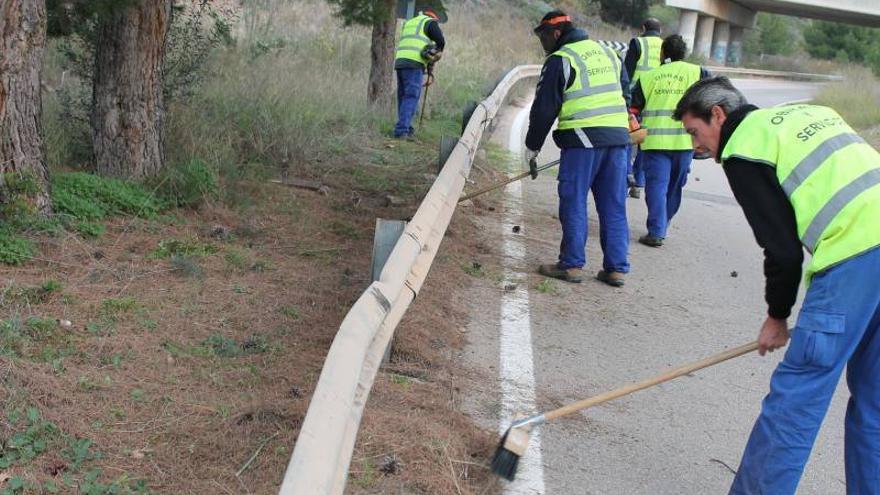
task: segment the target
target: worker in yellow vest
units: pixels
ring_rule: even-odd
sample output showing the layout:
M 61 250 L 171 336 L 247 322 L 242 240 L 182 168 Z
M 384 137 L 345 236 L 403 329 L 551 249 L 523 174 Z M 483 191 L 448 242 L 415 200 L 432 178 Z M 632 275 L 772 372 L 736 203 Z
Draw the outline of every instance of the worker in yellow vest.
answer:
M 680 122 L 673 120 L 672 116 L 679 101 L 689 87 L 700 80 L 709 77 L 709 73 L 705 68 L 683 61 L 688 46 L 679 34 L 667 36 L 662 42 L 661 55 L 664 61 L 660 67 L 643 74 L 633 87 L 631 108 L 639 112 L 643 126 L 647 128 L 648 135 L 640 145 L 641 165 L 644 172 L 645 199 L 648 208 L 647 225 L 648 233 L 639 238 L 640 243 L 654 247 L 661 247 L 667 235 L 668 226 L 681 204 L 682 190 L 687 180 L 693 156 L 691 139 Z
M 588 234 L 587 211 L 587 194 L 592 191 L 599 217 L 601 245 L 604 257 L 602 267 L 595 278 L 617 288 L 624 284 L 624 274 L 630 270 L 627 255 L 629 235 L 625 208 L 627 147 L 630 143 L 628 114 L 629 82 L 620 60 L 613 50 L 590 39 L 585 31 L 574 27 L 571 18 L 560 10 L 549 12 L 534 30 L 547 54 L 530 111 L 529 126 L 525 141 L 527 161 L 535 179 L 537 175 L 536 159 L 554 123 L 558 118 L 557 130 L 553 134 L 554 143 L 561 149 L 561 161 L 558 176 L 559 216 L 563 233 L 558 262 L 540 265 L 539 270 L 543 275 L 576 283 L 581 282 L 583 268 L 586 262 L 585 246 Z
M 680 101 L 673 117 L 684 124 L 698 152 L 710 152 L 723 167 L 731 188 L 765 254 L 766 298 L 769 311 L 758 337 L 760 355 L 789 344 L 782 361 L 777 366 L 730 491 L 731 495 L 760 494 L 787 495 L 794 494 L 823 419 L 845 366 L 850 396 L 845 423 L 845 453 L 847 494 L 880 495 L 880 154 L 866 142 L 831 108 L 811 105 L 796 105 L 761 109 L 749 104 L 725 77 L 713 77 L 694 84 Z M 790 334 L 787 321 L 797 296 L 803 262 L 803 248 L 812 254 L 804 278 L 808 286 L 796 324 Z
M 631 39 L 625 57 L 624 66 L 633 87 L 640 80 L 641 76 L 659 67 L 662 63 L 661 52 L 662 38 L 661 40 L 662 25 L 658 19 L 652 17 L 644 20 L 641 26 L 640 35 Z M 629 151 L 627 177 L 630 197 L 639 198 L 645 183 L 645 176 L 642 164 L 642 157 L 639 152 L 633 157 L 633 152 L 638 152 L 638 146 L 632 146 Z
M 393 134 L 395 138 L 410 139 L 414 136 L 412 121 L 416 113 L 421 95 L 424 74 L 432 60 L 426 57 L 427 49 L 433 42 L 434 58 L 445 49 L 445 39 L 439 25 L 439 16 L 432 8 L 426 8 L 415 16 L 404 22 L 395 58 L 395 68 L 397 76 L 397 86 L 398 120 L 395 126 Z

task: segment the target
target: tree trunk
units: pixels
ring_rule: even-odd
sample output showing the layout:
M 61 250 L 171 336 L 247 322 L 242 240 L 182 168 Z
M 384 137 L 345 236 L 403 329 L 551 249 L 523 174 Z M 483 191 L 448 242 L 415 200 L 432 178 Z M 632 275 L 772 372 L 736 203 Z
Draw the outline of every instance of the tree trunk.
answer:
M 41 108 L 41 66 L 46 44 L 46 12 L 44 0 L 0 0 L 0 175 L 0 205 L 7 205 L 19 192 L 35 213 L 50 214 L 51 210 L 48 181 L 48 172 L 42 151 Z M 19 174 L 28 182 L 34 181 L 35 187 L 16 181 L 21 188 L 14 186 L 7 173 Z
M 95 168 L 99 174 L 137 180 L 156 175 L 164 168 L 164 109 L 162 93 L 162 68 L 165 51 L 166 36 L 171 18 L 171 0 L 137 0 L 132 6 L 121 8 L 100 21 L 97 32 L 94 76 L 92 121 Z
M 376 8 L 380 10 L 374 16 L 371 44 L 371 67 L 368 88 L 368 99 L 371 103 L 382 106 L 390 104 L 391 100 L 393 83 L 392 76 L 396 43 L 395 45 L 396 20 L 395 10 L 396 6 L 395 0 L 378 0 Z

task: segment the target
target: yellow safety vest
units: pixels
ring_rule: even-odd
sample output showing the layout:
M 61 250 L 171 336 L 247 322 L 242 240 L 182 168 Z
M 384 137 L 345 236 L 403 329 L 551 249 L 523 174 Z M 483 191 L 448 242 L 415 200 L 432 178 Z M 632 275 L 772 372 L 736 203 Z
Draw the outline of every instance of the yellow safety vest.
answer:
M 412 60 L 427 66 L 427 60 L 422 57 L 422 50 L 431 42 L 426 33 L 426 29 L 428 22 L 435 19 L 427 15 L 421 13 L 404 22 L 396 54 L 396 59 L 403 59 Z
M 631 88 L 646 73 L 661 66 L 662 61 L 661 56 L 662 38 L 655 36 L 650 36 L 646 37 L 637 37 L 636 39 L 640 45 L 640 56 L 633 74 L 631 82 Z
M 804 276 L 808 283 L 814 274 L 880 245 L 880 154 L 868 144 L 831 108 L 811 105 L 795 105 L 752 111 L 738 126 L 722 152 L 722 161 L 735 157 L 766 164 L 775 169 L 776 175 L 794 210 L 799 238 L 813 257 Z
M 570 87 L 566 89 L 563 95 L 563 103 L 558 119 L 558 129 L 562 130 L 593 127 L 617 127 L 628 128 L 628 116 L 619 80 L 621 68 L 617 55 L 610 49 L 589 39 L 565 45 L 553 54 L 565 58 L 576 72 L 576 78 Z
M 689 150 L 693 149 L 692 140 L 681 123 L 672 118 L 677 105 L 685 92 L 700 79 L 701 70 L 699 66 L 681 61 L 677 61 L 662 65 L 656 69 L 642 75 L 641 86 L 645 99 L 645 106 L 641 113 L 644 125 L 647 129 L 647 136 L 640 146 L 641 150 Z

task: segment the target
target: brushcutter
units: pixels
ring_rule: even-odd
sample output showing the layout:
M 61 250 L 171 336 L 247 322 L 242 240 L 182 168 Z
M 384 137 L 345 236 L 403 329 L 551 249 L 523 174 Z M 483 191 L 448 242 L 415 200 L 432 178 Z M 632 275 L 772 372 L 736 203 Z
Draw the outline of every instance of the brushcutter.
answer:
M 508 178 L 500 182 L 463 196 L 459 199 L 459 203 L 472 198 L 497 189 L 506 185 L 536 174 L 539 172 L 553 167 L 560 163 L 560 159 L 537 167 L 534 171 L 530 170 Z
M 693 372 L 751 352 L 759 348 L 758 342 L 754 341 L 748 344 L 737 347 L 693 363 L 671 369 L 658 376 L 638 382 L 540 414 L 514 421 L 503 435 L 493 458 L 491 466 L 492 472 L 511 481 L 515 478 L 518 461 L 526 452 L 529 440 L 529 433 L 532 427 L 542 424 L 547 421 L 559 418 L 662 383 Z

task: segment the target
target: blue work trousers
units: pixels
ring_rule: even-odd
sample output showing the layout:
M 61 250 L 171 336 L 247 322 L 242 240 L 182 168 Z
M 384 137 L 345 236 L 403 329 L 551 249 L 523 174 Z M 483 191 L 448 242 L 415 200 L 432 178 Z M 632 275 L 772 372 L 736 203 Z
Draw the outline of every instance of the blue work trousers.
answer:
M 638 146 L 629 146 L 628 149 L 627 174 L 635 177 L 635 187 L 643 188 L 645 185 L 645 173 L 642 164 L 643 153 Z M 635 153 L 635 157 L 631 156 Z
M 783 359 L 772 375 L 769 394 L 764 399 L 761 412 L 754 426 L 730 491 L 730 495 L 794 495 L 821 424 L 845 366 L 850 397 L 845 418 L 845 454 L 847 493 L 851 495 L 880 495 L 880 284 L 880 248 L 874 248 L 814 276 Z
M 561 150 L 561 161 L 558 175 L 559 215 L 563 233 L 559 258 L 559 268 L 581 268 L 586 264 L 585 247 L 588 235 L 587 208 L 587 193 L 592 190 L 599 220 L 600 232 L 600 242 L 604 256 L 603 271 L 627 273 L 629 269 L 627 255 L 629 238 L 625 204 L 626 190 L 626 146 L 617 146 L 594 148 L 565 148 Z
M 693 155 L 693 150 L 681 151 L 670 151 L 651 150 L 640 152 L 643 162 L 645 177 L 645 198 L 648 209 L 647 227 L 649 235 L 662 239 L 666 237 L 668 225 L 679 209 L 681 202 L 683 188 L 686 183 Z
M 412 126 L 412 122 L 418 109 L 421 96 L 423 76 L 423 69 L 397 69 L 397 87 L 398 119 L 394 131 L 394 137 L 401 137 L 414 134 L 414 129 Z

